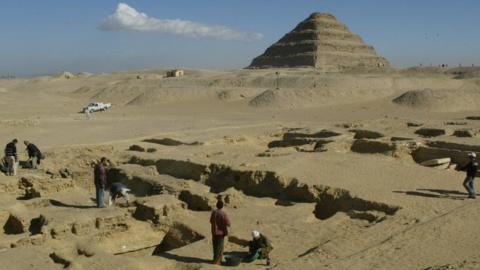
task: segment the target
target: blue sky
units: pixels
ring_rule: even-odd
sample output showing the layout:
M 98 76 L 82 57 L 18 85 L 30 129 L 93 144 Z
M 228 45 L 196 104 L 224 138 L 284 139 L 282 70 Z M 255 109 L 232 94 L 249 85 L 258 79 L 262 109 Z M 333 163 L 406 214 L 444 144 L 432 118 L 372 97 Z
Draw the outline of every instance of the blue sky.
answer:
M 361 35 L 367 43 L 373 45 L 379 54 L 387 57 L 394 66 L 401 67 L 423 64 L 480 65 L 480 0 L 399 0 L 395 1 L 375 0 L 211 0 L 126 0 L 122 1 L 96 0 L 0 0 L 0 75 L 12 74 L 18 76 L 27 76 L 54 73 L 63 70 L 96 72 L 131 69 L 169 67 L 214 68 L 240 68 L 248 65 L 252 59 L 315 11 L 331 12 L 355 33 Z M 144 25 L 131 25 L 129 21 L 118 21 L 118 16 L 105 23 L 106 18 L 113 14 L 120 2 L 148 16 Z M 193 32 L 185 32 L 185 27 L 195 28 Z M 219 29 L 226 33 L 217 36 Z M 184 27 L 185 21 L 194 22 Z M 138 27 L 149 26 L 146 31 Z

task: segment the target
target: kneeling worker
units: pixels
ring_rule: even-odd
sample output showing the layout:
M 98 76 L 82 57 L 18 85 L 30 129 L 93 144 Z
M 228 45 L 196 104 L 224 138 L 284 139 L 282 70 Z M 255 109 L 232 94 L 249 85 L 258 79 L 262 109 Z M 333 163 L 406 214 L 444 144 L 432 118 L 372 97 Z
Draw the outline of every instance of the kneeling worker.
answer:
M 249 254 L 245 259 L 246 262 L 252 262 L 258 259 L 266 259 L 266 264 L 269 265 L 271 264 L 269 253 L 273 250 L 271 243 L 266 236 L 255 230 L 253 232 L 252 230 L 252 235 L 253 239 L 249 243 Z
M 118 182 L 111 184 L 109 191 L 109 206 L 112 206 L 115 202 L 116 198 L 122 197 L 126 199 L 127 205 L 129 205 L 129 201 L 128 192 L 130 192 L 130 189 L 128 188 L 123 184 L 119 182 Z

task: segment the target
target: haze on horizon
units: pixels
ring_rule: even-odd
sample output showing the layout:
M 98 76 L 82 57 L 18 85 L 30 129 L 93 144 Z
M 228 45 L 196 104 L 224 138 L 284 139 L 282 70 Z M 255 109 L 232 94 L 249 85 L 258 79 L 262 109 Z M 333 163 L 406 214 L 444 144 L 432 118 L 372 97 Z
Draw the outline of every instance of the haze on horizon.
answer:
M 457 0 L 391 1 L 371 0 L 360 1 L 348 0 L 301 0 L 237 1 L 220 2 L 211 0 L 199 1 L 188 0 L 168 1 L 125 0 L 121 2 L 110 0 L 59 1 L 3 0 L 0 11 L 0 25 L 2 36 L 0 47 L 0 75 L 29 76 L 55 73 L 64 70 L 72 71 L 105 72 L 117 70 L 171 67 L 218 69 L 242 68 L 313 12 L 330 12 L 368 43 L 376 48 L 378 54 L 387 58 L 394 67 L 447 64 L 451 66 L 466 65 L 480 65 L 480 30 L 474 26 L 480 24 L 480 18 L 477 13 L 480 8 L 480 2 L 473 0 Z

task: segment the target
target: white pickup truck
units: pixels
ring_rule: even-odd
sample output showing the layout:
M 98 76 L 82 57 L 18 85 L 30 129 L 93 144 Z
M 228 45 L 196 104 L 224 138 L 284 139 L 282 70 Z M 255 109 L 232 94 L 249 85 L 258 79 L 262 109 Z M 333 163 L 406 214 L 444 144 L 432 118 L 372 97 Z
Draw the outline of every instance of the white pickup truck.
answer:
M 91 103 L 90 103 L 85 107 L 83 108 L 82 112 L 90 112 L 88 113 L 99 111 L 104 111 L 108 109 L 112 106 L 111 103 L 93 102 Z

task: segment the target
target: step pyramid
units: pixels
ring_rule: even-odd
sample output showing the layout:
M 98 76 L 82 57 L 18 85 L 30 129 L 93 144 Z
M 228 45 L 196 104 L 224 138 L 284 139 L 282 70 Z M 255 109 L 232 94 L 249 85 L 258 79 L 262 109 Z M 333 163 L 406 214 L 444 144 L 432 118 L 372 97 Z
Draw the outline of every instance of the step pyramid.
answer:
M 288 33 L 277 42 L 267 49 L 265 53 L 255 58 L 249 67 L 250 68 L 291 67 L 313 67 L 327 71 L 340 71 L 353 68 L 384 68 L 389 67 L 389 62 L 384 58 L 377 55 L 375 50 L 372 46 L 365 44 L 361 37 L 350 32 L 347 26 L 339 22 L 333 15 L 326 13 L 314 13 L 308 18 L 302 22 L 292 31 Z

